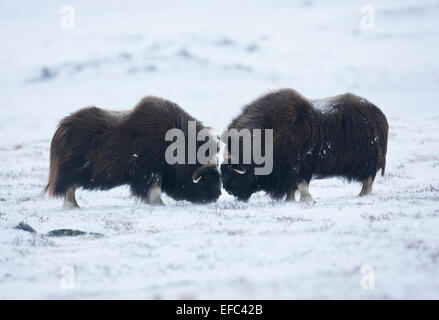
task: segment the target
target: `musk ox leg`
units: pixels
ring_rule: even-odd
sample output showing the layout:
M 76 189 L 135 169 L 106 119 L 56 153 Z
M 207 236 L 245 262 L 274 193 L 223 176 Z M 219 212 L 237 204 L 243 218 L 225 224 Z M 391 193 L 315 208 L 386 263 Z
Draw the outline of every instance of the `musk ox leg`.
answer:
M 143 202 L 144 202 L 151 205 L 164 205 L 164 204 L 161 198 L 161 186 L 159 182 L 155 182 L 148 191 L 146 195 L 147 196 L 143 198 Z
M 285 201 L 290 201 L 294 202 L 296 199 L 295 195 L 297 190 L 296 186 L 295 188 L 292 188 L 288 191 Z
M 303 181 L 298 184 L 298 189 L 300 193 L 300 201 L 303 202 L 312 202 L 313 200 L 313 199 L 309 192 L 309 184 L 307 181 Z
M 373 193 L 372 188 L 374 180 L 372 177 L 370 177 L 363 181 L 363 183 L 362 188 L 360 193 L 359 196 L 363 196 L 372 194 Z
M 76 186 L 70 186 L 65 193 L 64 201 L 63 206 L 64 209 L 68 209 L 79 208 L 79 207 L 75 198 L 75 196 Z

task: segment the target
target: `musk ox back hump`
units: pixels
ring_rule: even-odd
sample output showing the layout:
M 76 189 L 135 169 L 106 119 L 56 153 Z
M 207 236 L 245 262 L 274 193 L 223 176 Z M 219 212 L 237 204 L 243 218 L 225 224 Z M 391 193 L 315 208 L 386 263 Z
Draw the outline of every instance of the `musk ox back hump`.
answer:
M 150 133 L 157 133 L 161 135 L 160 140 L 164 140 L 165 132 L 170 129 L 178 128 L 186 132 L 188 121 L 196 121 L 199 126 L 201 126 L 201 124 L 184 110 L 176 104 L 170 101 L 160 98 L 151 96 L 147 96 L 140 101 L 125 120 L 123 126 L 139 133 L 147 131 Z
M 291 161 L 296 160 L 305 154 L 316 144 L 317 132 L 317 125 L 315 113 L 310 102 L 298 92 L 292 89 L 282 89 L 277 91 L 271 92 L 255 100 L 244 108 L 243 112 L 228 126 L 229 130 L 234 128 L 238 130 L 245 129 L 273 129 L 273 145 L 275 157 L 273 161 L 282 160 L 287 160 Z

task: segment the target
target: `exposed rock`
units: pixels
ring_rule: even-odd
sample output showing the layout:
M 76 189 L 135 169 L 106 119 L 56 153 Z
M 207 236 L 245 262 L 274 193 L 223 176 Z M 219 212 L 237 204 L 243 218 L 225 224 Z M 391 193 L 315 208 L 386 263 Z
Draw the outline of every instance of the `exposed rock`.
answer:
M 72 236 L 89 235 L 97 237 L 103 237 L 103 234 L 97 233 L 86 232 L 78 230 L 68 229 L 56 229 L 58 230 L 53 230 L 48 232 L 46 235 L 49 237 L 59 237 Z
M 74 236 L 87 235 L 97 237 L 102 237 L 105 235 L 98 233 L 86 232 L 78 230 L 70 229 L 57 229 L 55 230 L 49 231 L 46 235 L 46 236 L 51 237 L 59 237 Z M 14 228 L 21 230 L 33 233 L 37 233 L 31 226 L 26 223 L 22 222 L 21 222 Z
M 36 232 L 31 226 L 26 223 L 22 222 L 21 222 L 14 228 L 21 230 L 33 233 L 37 233 Z

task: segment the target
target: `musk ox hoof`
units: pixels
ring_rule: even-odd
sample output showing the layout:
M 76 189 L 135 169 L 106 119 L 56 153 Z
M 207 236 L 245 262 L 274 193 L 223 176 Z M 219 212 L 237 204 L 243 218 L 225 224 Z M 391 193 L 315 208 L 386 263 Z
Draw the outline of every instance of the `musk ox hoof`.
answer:
M 62 209 L 70 210 L 71 209 L 79 209 L 79 205 L 77 204 L 76 200 L 72 201 L 70 201 L 66 199 L 63 204 Z
M 161 199 L 159 199 L 152 201 L 144 200 L 144 203 L 149 205 L 152 206 L 165 206 L 165 205 Z
M 307 195 L 302 196 L 301 194 L 300 201 L 301 202 L 309 203 L 313 203 L 315 202 L 312 197 L 312 196 L 308 194 L 309 195 Z
M 62 208 L 63 209 L 68 210 L 75 209 L 79 209 L 79 208 L 78 204 L 77 204 L 70 202 L 64 202 Z
M 73 186 L 69 187 L 65 194 L 64 202 L 62 208 L 65 209 L 72 209 L 79 208 L 79 206 L 76 200 L 75 196 L 76 186 Z

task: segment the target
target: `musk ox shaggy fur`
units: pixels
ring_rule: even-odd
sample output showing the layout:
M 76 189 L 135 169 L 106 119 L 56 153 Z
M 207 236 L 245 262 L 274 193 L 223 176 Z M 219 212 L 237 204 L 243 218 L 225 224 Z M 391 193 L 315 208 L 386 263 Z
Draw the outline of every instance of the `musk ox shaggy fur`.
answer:
M 171 129 L 179 129 L 184 133 L 187 157 L 188 123 L 194 120 L 197 133 L 205 127 L 176 104 L 160 98 L 148 96 L 142 99 L 132 111 L 122 112 L 109 111 L 94 107 L 86 107 L 68 116 L 61 121 L 52 139 L 50 150 L 50 175 L 46 190 L 53 196 L 65 196 L 64 207 L 78 207 L 75 197 L 76 188 L 107 190 L 120 185 L 129 185 L 133 195 L 140 197 L 144 202 L 152 204 L 162 204 L 161 191 L 177 200 L 186 200 L 196 203 L 216 201 L 221 192 L 221 183 L 219 171 L 214 161 L 203 165 L 197 161 L 193 164 L 168 164 L 165 158 L 165 151 L 173 141 L 165 141 L 166 132 Z M 196 145 L 197 151 L 202 142 L 197 140 Z M 216 160 L 216 153 L 211 158 Z
M 241 114 L 231 122 L 227 129 L 273 129 L 273 162 L 271 174 L 265 175 L 254 175 L 256 165 L 253 160 L 248 164 L 242 164 L 240 155 L 239 161 L 231 162 L 230 137 L 222 138 L 227 145 L 225 151 L 225 160 L 221 165 L 221 173 L 223 186 L 227 192 L 245 201 L 256 191 L 266 191 L 272 198 L 279 199 L 284 197 L 288 200 L 295 200 L 295 192 L 299 189 L 301 202 L 312 200 L 307 187 L 311 179 L 337 176 L 363 183 L 360 196 L 372 193 L 372 185 L 377 172 L 381 169 L 383 175 L 385 170 L 388 133 L 388 124 L 385 116 L 379 108 L 365 99 L 349 93 L 321 100 L 309 100 L 293 89 L 283 89 L 263 96 L 246 106 Z M 238 149 L 242 153 L 242 143 Z

